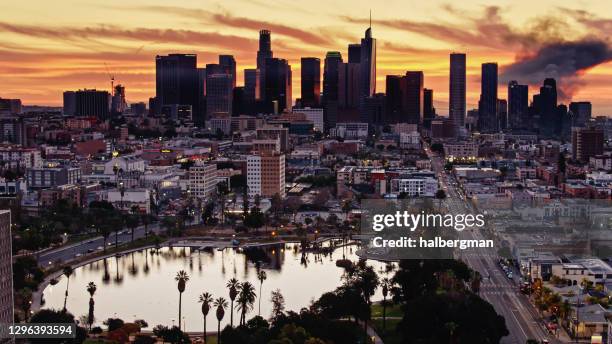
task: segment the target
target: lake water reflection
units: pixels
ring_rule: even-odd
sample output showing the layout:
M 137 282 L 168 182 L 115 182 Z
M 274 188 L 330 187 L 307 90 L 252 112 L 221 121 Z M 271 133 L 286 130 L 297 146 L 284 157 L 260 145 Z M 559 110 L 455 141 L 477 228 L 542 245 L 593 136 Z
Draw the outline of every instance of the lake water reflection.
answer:
M 271 311 L 270 293 L 279 288 L 285 298 L 286 310 L 298 311 L 325 292 L 333 290 L 340 285 L 343 269 L 336 266 L 336 260 L 345 258 L 357 261 L 356 246 L 337 248 L 328 254 L 301 253 L 298 244 L 283 244 L 248 251 L 248 254 L 234 249 L 199 251 L 195 249 L 179 247 L 144 250 L 95 262 L 76 269 L 70 279 L 67 308 L 77 318 L 88 313 L 89 296 L 85 287 L 91 280 L 99 286 L 95 295 L 95 316 L 98 324 L 110 317 L 119 317 L 127 321 L 144 318 L 149 324 L 149 329 L 158 324 L 171 325 L 178 322 L 178 292 L 174 277 L 179 270 L 185 270 L 190 276 L 183 298 L 183 315 L 186 331 L 202 331 L 202 318 L 198 296 L 203 292 L 211 292 L 215 298 L 221 296 L 229 300 L 228 290 L 225 286 L 227 281 L 234 276 L 240 281 L 250 281 L 259 293 L 256 261 L 261 261 L 260 266 L 267 272 L 267 279 L 263 284 L 261 314 L 264 318 L 269 318 Z M 63 276 L 55 286 L 49 286 L 44 290 L 45 308 L 62 309 L 67 279 Z M 209 331 L 216 328 L 217 321 L 213 310 L 207 317 Z M 384 270 L 386 264 L 374 261 L 367 261 L 378 273 Z M 255 316 L 258 311 L 258 299 L 253 310 L 247 317 Z M 230 315 L 228 309 L 221 327 L 229 323 Z M 374 299 L 381 299 L 380 288 Z M 234 324 L 238 319 L 235 312 Z

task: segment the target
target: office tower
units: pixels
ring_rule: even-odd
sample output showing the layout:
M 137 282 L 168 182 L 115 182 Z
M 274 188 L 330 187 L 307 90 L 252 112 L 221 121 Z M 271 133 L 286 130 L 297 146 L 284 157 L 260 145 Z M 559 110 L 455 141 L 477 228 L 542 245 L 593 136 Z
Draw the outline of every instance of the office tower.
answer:
M 258 100 L 260 99 L 260 87 L 259 83 L 260 79 L 260 69 L 244 69 L 244 87 L 245 97 L 246 101 L 250 104 L 254 104 Z
M 591 119 L 592 113 L 592 106 L 591 102 L 582 101 L 584 102 L 571 102 L 569 106 L 569 110 L 571 115 L 572 121 L 572 126 L 583 127 L 585 126 L 587 122 Z
M 435 109 L 433 105 L 433 90 L 425 88 L 423 91 L 423 126 L 428 129 L 432 128 L 431 127 L 431 122 L 435 117 Z
M 13 284 L 12 261 L 12 245 L 11 222 L 11 215 L 10 210 L 0 210 L 0 324 L 11 324 L 14 322 L 13 307 Z M 2 338 L 0 338 L 0 342 L 4 342 Z
M 101 120 L 106 120 L 109 116 L 109 106 L 110 94 L 106 91 L 100 91 L 93 89 L 87 89 L 83 90 L 79 90 L 75 92 L 75 115 L 80 116 L 95 117 Z
M 360 73 L 361 93 L 360 97 L 362 101 L 371 96 L 376 92 L 376 40 L 372 37 L 371 26 L 365 32 L 365 37 L 361 39 L 360 52 L 360 62 L 361 68 Z
M 264 197 L 272 197 L 277 193 L 283 200 L 285 197 L 285 155 L 271 152 L 263 152 L 257 155 L 249 155 L 247 158 L 247 185 L 250 198 L 256 195 Z
M 280 113 L 287 109 L 290 109 L 292 104 L 291 66 L 289 65 L 287 60 L 278 58 L 268 58 L 265 62 L 265 81 L 263 98 L 264 98 L 266 110 L 271 113 Z
M 370 125 L 381 125 L 385 123 L 386 105 L 386 97 L 384 93 L 377 93 L 365 99 L 364 106 L 360 119 L 361 123 L 366 123 Z
M 75 114 L 76 110 L 76 95 L 74 91 L 64 91 L 63 94 L 63 114 L 66 116 L 72 116 Z
M 460 134 L 459 131 L 463 129 L 465 125 L 466 105 L 466 55 L 461 53 L 452 53 L 450 56 L 450 69 L 449 92 L 449 118 L 452 120 L 456 127 L 455 133 Z
M 247 100 L 245 96 L 245 87 L 234 87 L 233 91 L 232 104 L 232 116 L 238 116 L 247 114 L 247 110 L 248 104 Z
M 134 103 L 130 104 L 130 109 L 133 114 L 137 116 L 145 116 L 147 109 L 146 104 L 143 102 L 137 102 L 139 103 Z
M 481 92 L 479 104 L 479 115 L 478 124 L 480 132 L 496 132 L 500 129 L 498 128 L 497 109 L 497 100 L 498 68 L 497 63 L 483 63 L 481 69 Z
M 127 109 L 127 105 L 125 93 L 125 87 L 119 84 L 114 86 L 114 94 L 112 95 L 111 106 L 111 112 L 114 113 L 122 113 Z
M 361 60 L 361 44 L 357 43 L 355 44 L 349 44 L 348 49 L 348 63 L 352 63 L 359 64 Z
M 326 54 L 324 65 L 323 88 L 323 98 L 325 122 L 327 131 L 330 128 L 334 127 L 337 121 L 339 97 L 339 70 L 343 61 L 341 52 L 331 51 Z
M 237 86 L 236 85 L 236 62 L 233 56 L 231 55 L 219 55 L 219 65 L 223 70 L 226 74 L 230 74 L 232 78 L 232 88 Z
M 193 120 L 195 125 L 200 126 L 204 126 L 206 117 L 206 82 L 207 72 L 206 68 L 197 68 L 198 80 L 198 90 L 197 94 L 198 100 L 198 104 L 199 104 L 197 113 L 193 113 Z
M 204 163 L 193 165 L 188 171 L 189 179 L 189 190 L 191 195 L 199 199 L 208 201 L 210 197 L 214 195 L 216 191 L 217 167 L 215 163 L 208 164 Z
M 590 157 L 603 154 L 604 140 L 604 133 L 602 129 L 590 128 L 574 127 L 572 130 L 572 155 L 573 159 L 585 163 L 589 161 Z
M 301 101 L 303 107 L 320 107 L 320 91 L 321 83 L 320 79 L 321 75 L 320 66 L 320 59 L 312 57 L 301 58 Z
M 260 80 L 259 84 L 261 88 L 259 92 L 263 98 L 264 93 L 263 89 L 265 86 L 265 67 L 266 59 L 273 57 L 273 52 L 271 49 L 271 32 L 268 30 L 260 30 L 259 35 L 259 49 L 257 53 L 257 68 L 260 72 Z
M 508 128 L 508 104 L 506 100 L 504 99 L 498 99 L 497 102 L 497 116 L 498 122 L 497 126 L 500 130 L 504 130 Z
M 386 113 L 385 124 L 394 124 L 400 122 L 403 116 L 403 109 L 402 102 L 405 86 L 405 79 L 403 76 L 395 75 L 386 75 Z
M 534 96 L 534 100 L 532 105 L 535 113 L 539 118 L 538 124 L 539 132 L 542 137 L 553 137 L 559 134 L 557 130 L 557 122 L 558 118 L 557 113 L 557 98 L 556 81 L 552 78 L 545 79 L 542 88 L 541 86 L 539 95 Z
M 156 85 L 157 111 L 161 106 L 174 104 L 181 105 L 191 105 L 192 109 L 194 113 L 199 113 L 199 108 L 200 98 L 198 94 L 199 90 L 198 84 L 199 76 L 197 66 L 197 56 L 194 54 L 172 54 L 165 56 L 156 55 Z M 159 111 L 154 112 L 159 114 Z
M 422 71 L 407 71 L 405 77 L 405 92 L 403 96 L 403 104 L 405 117 L 403 118 L 401 122 L 405 123 L 422 125 L 423 119 L 423 92 L 424 76 Z
M 0 96 L 0 114 L 21 114 L 22 112 L 22 104 L 21 99 L 11 99 L 1 98 Z
M 508 85 L 508 121 L 509 127 L 514 129 L 519 128 L 529 128 L 528 103 L 528 85 L 521 85 L 516 81 L 510 81 Z
M 213 116 L 223 114 L 229 116 L 232 114 L 233 91 L 232 84 L 232 77 L 230 74 L 222 73 L 217 73 L 215 74 L 208 74 L 206 82 L 206 118 L 207 120 L 213 117 Z
M 342 119 L 342 121 L 357 121 L 359 118 L 359 105 L 360 85 L 359 83 L 360 63 L 342 63 L 339 65 L 338 76 L 338 117 Z

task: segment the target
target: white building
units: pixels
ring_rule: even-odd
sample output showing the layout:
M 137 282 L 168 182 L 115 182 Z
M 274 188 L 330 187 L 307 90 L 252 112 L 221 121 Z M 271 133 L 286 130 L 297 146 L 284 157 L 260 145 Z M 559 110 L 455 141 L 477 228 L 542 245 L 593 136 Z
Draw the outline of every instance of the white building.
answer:
M 353 122 L 355 123 L 337 123 L 335 128 L 330 128 L 330 135 L 334 137 L 339 137 L 347 139 L 363 139 L 367 138 L 368 134 L 368 123 Z
M 413 197 L 415 196 L 434 197 L 438 189 L 438 183 L 436 179 L 427 177 L 423 178 L 417 177 L 413 177 L 411 178 L 392 179 L 391 184 L 391 192 L 399 194 L 401 193 L 405 193 L 409 196 Z
M 138 208 L 139 212 L 149 214 L 150 212 L 150 193 L 149 189 L 143 189 L 132 188 L 124 190 L 123 197 L 119 189 L 111 189 L 102 194 L 102 199 L 112 203 L 115 208 L 130 212 L 134 205 Z
M 324 132 L 324 116 L 322 108 L 314 108 L 307 107 L 303 108 L 295 108 L 291 111 L 294 113 L 300 113 L 304 114 L 307 120 L 312 122 L 315 130 L 320 132 Z
M 448 157 L 463 158 L 478 157 L 478 144 L 473 142 L 453 142 L 451 143 L 445 143 L 444 146 L 445 155 Z
M 409 133 L 401 132 L 399 135 L 399 139 L 400 147 L 403 148 L 413 148 L 417 149 L 421 147 L 420 135 L 418 132 L 414 131 L 415 132 L 407 132 Z
M 193 166 L 189 169 L 189 192 L 195 197 L 202 199 L 206 199 L 213 195 L 215 191 L 217 178 L 217 168 L 216 164 L 204 164 Z
M 3 168 L 20 169 L 24 170 L 30 168 L 38 168 L 42 166 L 42 160 L 40 151 L 38 149 L 30 148 L 23 148 L 19 146 L 4 145 L 0 147 L 0 161 L 4 163 Z

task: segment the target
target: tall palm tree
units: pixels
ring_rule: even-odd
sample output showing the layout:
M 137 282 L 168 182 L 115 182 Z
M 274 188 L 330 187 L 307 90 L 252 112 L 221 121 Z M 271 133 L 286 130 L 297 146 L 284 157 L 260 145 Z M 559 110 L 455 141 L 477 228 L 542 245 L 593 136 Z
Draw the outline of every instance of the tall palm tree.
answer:
M 384 277 L 381 282 L 383 299 L 382 305 L 383 307 L 383 332 L 387 331 L 386 330 L 386 314 L 387 298 L 389 290 L 392 286 L 392 282 L 388 279 L 390 278 Z
M 261 296 L 262 294 L 262 288 L 263 282 L 267 279 L 267 275 L 265 271 L 263 270 L 261 270 L 257 272 L 257 277 L 260 282 L 260 286 L 259 295 Z M 258 315 L 261 315 L 261 297 L 259 299 L 258 311 Z
M 176 282 L 177 280 L 179 295 L 179 310 L 178 325 L 179 329 L 181 329 L 182 303 L 182 293 L 185 291 L 186 283 L 189 279 L 189 275 L 183 270 L 180 270 L 175 277 Z
M 238 290 L 240 286 L 240 284 L 236 278 L 232 278 L 227 282 L 226 286 L 229 290 L 230 304 L 230 310 L 231 314 L 230 319 L 230 326 L 233 327 L 233 315 L 234 301 L 236 298 L 238 294 Z
M 63 269 L 63 274 L 67 279 L 67 281 L 65 293 L 65 298 L 63 310 L 65 311 L 68 309 L 66 308 L 67 302 L 68 293 L 70 277 L 72 275 L 74 270 L 73 269 L 71 266 L 65 266 Z
M 225 310 L 228 306 L 228 305 L 227 301 L 222 297 L 218 297 L 214 302 L 214 306 L 217 307 L 216 311 L 216 315 L 218 322 L 217 344 L 221 344 L 220 329 L 220 324 L 225 314 Z
M 247 281 L 248 282 L 243 282 L 240 286 L 239 294 L 238 295 L 237 304 L 236 308 L 241 311 L 240 324 L 242 325 L 246 323 L 246 315 L 249 311 L 253 309 L 254 302 L 257 296 L 255 292 L 255 287 L 251 283 Z
M 89 282 L 86 289 L 89 294 L 90 294 L 89 307 L 88 319 L 89 329 L 91 332 L 92 325 L 94 321 L 94 305 L 95 303 L 93 297 L 97 289 L 97 285 L 93 282 Z
M 205 292 L 200 295 L 199 299 L 199 303 L 202 303 L 201 309 L 203 317 L 203 338 L 204 344 L 206 344 L 207 340 L 206 333 L 206 318 L 210 310 L 211 303 L 213 302 L 213 298 L 211 294 L 207 292 Z

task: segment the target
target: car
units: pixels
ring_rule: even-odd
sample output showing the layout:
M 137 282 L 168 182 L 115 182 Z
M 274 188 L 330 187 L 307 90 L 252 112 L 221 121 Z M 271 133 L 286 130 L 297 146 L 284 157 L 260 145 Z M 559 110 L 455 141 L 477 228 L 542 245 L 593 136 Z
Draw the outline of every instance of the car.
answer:
M 94 240 L 89 240 L 87 243 L 92 244 L 90 243 L 94 243 Z
M 76 253 L 74 257 L 77 258 L 82 256 L 82 254 L 80 253 Z
M 105 249 L 101 246 L 100 246 L 95 249 L 99 251 Z
M 89 253 L 93 253 L 94 251 L 94 249 L 88 249 L 87 252 Z

